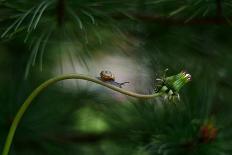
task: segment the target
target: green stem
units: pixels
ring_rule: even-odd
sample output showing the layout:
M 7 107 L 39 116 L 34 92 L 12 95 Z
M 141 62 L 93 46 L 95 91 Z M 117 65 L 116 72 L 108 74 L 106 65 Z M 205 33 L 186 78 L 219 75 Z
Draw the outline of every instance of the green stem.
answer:
M 40 86 L 35 89 L 25 101 L 20 108 L 15 117 L 10 128 L 3 150 L 2 155 L 8 155 L 13 138 L 17 127 L 23 115 L 30 105 L 35 97 L 36 97 L 45 89 L 52 84 L 57 82 L 60 81 L 68 79 L 80 79 L 90 81 L 101 85 L 109 88 L 115 91 L 119 92 L 123 94 L 137 98 L 146 99 L 153 98 L 162 95 L 161 93 L 157 93 L 149 95 L 147 95 L 139 94 L 124 90 L 120 88 L 113 85 L 108 84 L 99 80 L 95 78 L 89 77 L 85 75 L 77 74 L 71 74 L 67 75 L 63 75 L 56 77 L 50 79 L 41 84 Z

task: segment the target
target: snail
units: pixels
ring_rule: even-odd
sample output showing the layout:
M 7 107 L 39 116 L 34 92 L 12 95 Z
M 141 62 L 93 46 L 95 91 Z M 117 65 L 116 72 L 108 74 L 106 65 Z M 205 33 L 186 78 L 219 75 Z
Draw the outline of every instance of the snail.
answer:
M 100 77 L 102 81 L 115 81 L 115 76 L 109 71 L 101 71 L 100 73 Z
M 115 78 L 114 73 L 113 75 L 111 71 L 101 71 L 100 73 L 100 77 L 97 77 L 98 79 L 104 82 L 107 82 L 108 83 L 116 86 L 122 88 L 122 84 L 123 85 L 127 83 L 130 83 L 128 82 L 119 83 L 115 81 Z

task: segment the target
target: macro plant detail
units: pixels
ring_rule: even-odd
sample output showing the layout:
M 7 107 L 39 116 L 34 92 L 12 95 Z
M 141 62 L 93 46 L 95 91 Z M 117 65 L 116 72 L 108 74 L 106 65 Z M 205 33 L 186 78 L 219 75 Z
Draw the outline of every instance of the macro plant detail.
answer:
M 232 155 L 232 117 L 231 112 L 232 76 L 232 45 L 232 0 L 92 0 L 0 0 L 0 155 L 142 155 Z
M 178 93 L 181 88 L 187 83 L 191 80 L 191 75 L 184 71 L 181 71 L 179 74 L 168 77 L 166 77 L 165 78 L 167 69 L 162 79 L 158 78 L 155 80 L 159 82 L 156 86 L 155 92 L 161 92 L 165 94 L 165 98 L 172 99 L 176 99 L 174 98 L 180 99 L 179 93 Z
M 124 90 L 117 86 L 113 86 L 116 84 L 109 84 L 104 81 L 105 82 L 100 81 L 100 80 L 83 75 L 77 74 L 74 74 L 70 75 L 64 75 L 53 78 L 48 80 L 43 83 L 32 92 L 31 94 L 25 101 L 20 108 L 13 121 L 9 131 L 3 150 L 2 155 L 8 155 L 8 154 L 13 138 L 18 125 L 23 115 L 30 105 L 34 99 L 35 98 L 44 90 L 49 86 L 54 83 L 64 80 L 69 79 L 80 79 L 90 81 L 111 89 L 118 92 L 132 97 L 145 99 L 149 99 L 164 95 L 165 94 L 166 96 L 165 92 L 161 91 L 154 94 L 147 95 L 139 94 Z M 186 75 L 186 73 L 181 72 L 181 73 L 174 76 L 174 80 L 170 80 L 174 83 L 169 83 L 169 86 L 176 87 L 176 81 L 178 81 L 178 85 L 180 83 L 178 91 L 185 83 L 182 83 L 188 81 L 190 74 Z M 101 71 L 100 75 L 105 77 L 106 81 L 114 79 L 111 72 L 107 71 Z M 173 76 L 169 78 L 173 79 Z M 171 85 L 174 84 L 173 86 Z
M 100 75 L 101 76 L 97 78 L 105 82 L 109 83 L 118 87 L 122 88 L 123 85 L 127 83 L 130 83 L 128 82 L 124 82 L 120 83 L 115 81 L 115 77 L 114 74 L 113 74 L 109 71 L 101 71 Z

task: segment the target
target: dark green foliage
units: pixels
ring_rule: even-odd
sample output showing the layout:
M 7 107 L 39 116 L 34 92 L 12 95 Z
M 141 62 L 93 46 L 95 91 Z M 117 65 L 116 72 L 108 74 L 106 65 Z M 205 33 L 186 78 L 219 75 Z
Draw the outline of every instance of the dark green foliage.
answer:
M 59 74 L 65 72 L 60 58 L 67 56 L 70 63 L 76 72 L 81 72 L 81 66 L 76 66 L 75 60 L 89 68 L 89 61 L 106 55 L 121 54 L 126 58 L 130 58 L 142 65 L 147 66 L 151 72 L 149 76 L 154 82 L 149 85 L 153 88 L 156 84 L 155 80 L 168 67 L 167 76 L 176 74 L 182 70 L 188 71 L 192 76 L 192 81 L 187 84 L 180 91 L 180 102 L 173 102 L 159 98 L 154 100 L 119 100 L 111 96 L 109 92 L 98 89 L 88 89 L 89 85 L 84 89 L 75 88 L 67 89 L 62 82 L 50 88 L 35 100 L 25 115 L 16 133 L 11 150 L 10 155 L 72 155 L 76 154 L 91 155 L 187 155 L 232 155 L 232 117 L 231 112 L 232 76 L 232 45 L 231 12 L 232 4 L 231 0 L 93 0 L 1 0 L 0 5 L 0 30 L 1 36 L 0 53 L 0 153 L 1 151 L 10 125 L 19 107 L 34 88 L 50 77 L 54 76 L 54 68 L 60 68 Z M 130 83 L 140 88 L 140 82 Z M 135 72 L 131 69 L 129 75 Z M 58 61 L 60 66 L 56 67 Z
M 229 136 L 230 129 L 226 127 L 228 126 L 230 121 L 221 122 L 216 118 L 221 116 L 219 115 L 212 115 L 207 112 L 209 108 L 206 102 L 195 100 L 190 101 L 184 101 L 177 104 L 170 104 L 168 103 L 162 104 L 157 101 L 147 102 L 142 101 L 130 104 L 122 105 L 108 105 L 104 112 L 106 118 L 114 131 L 119 132 L 123 135 L 119 140 L 119 145 L 124 143 L 133 145 L 133 148 L 137 148 L 138 151 L 147 152 L 150 154 L 155 154 L 159 155 L 168 154 L 217 154 L 226 153 L 231 151 L 230 147 L 231 141 L 223 138 L 224 133 Z M 213 120 L 214 128 L 218 131 L 212 141 L 208 141 L 201 138 L 201 129 L 204 124 Z

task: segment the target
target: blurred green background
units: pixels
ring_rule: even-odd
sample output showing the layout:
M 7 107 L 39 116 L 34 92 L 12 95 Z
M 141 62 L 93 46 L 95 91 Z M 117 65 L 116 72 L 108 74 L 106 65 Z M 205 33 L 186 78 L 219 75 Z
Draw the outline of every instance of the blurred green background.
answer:
M 161 99 L 138 100 L 114 92 L 93 83 L 74 80 L 60 82 L 50 87 L 35 100 L 23 118 L 16 132 L 9 155 L 74 155 L 78 154 L 87 155 L 179 155 L 184 154 L 201 155 L 230 155 L 232 151 L 231 108 L 232 82 L 232 43 L 231 12 L 232 2 L 228 0 L 135 0 L 99 0 L 43 0 L 32 1 L 26 0 L 1 0 L 0 5 L 0 31 L 1 35 L 0 50 L 0 150 L 1 153 L 10 126 L 17 111 L 26 98 L 39 84 L 48 79 L 55 76 L 68 73 L 79 73 L 98 77 L 101 70 L 109 70 L 115 74 L 116 82 L 130 81 L 122 88 L 145 94 L 152 93 L 156 85 L 155 79 L 161 76 L 168 67 L 167 76 L 179 73 L 182 69 L 192 74 L 192 81 L 180 91 L 181 102 L 175 103 Z

